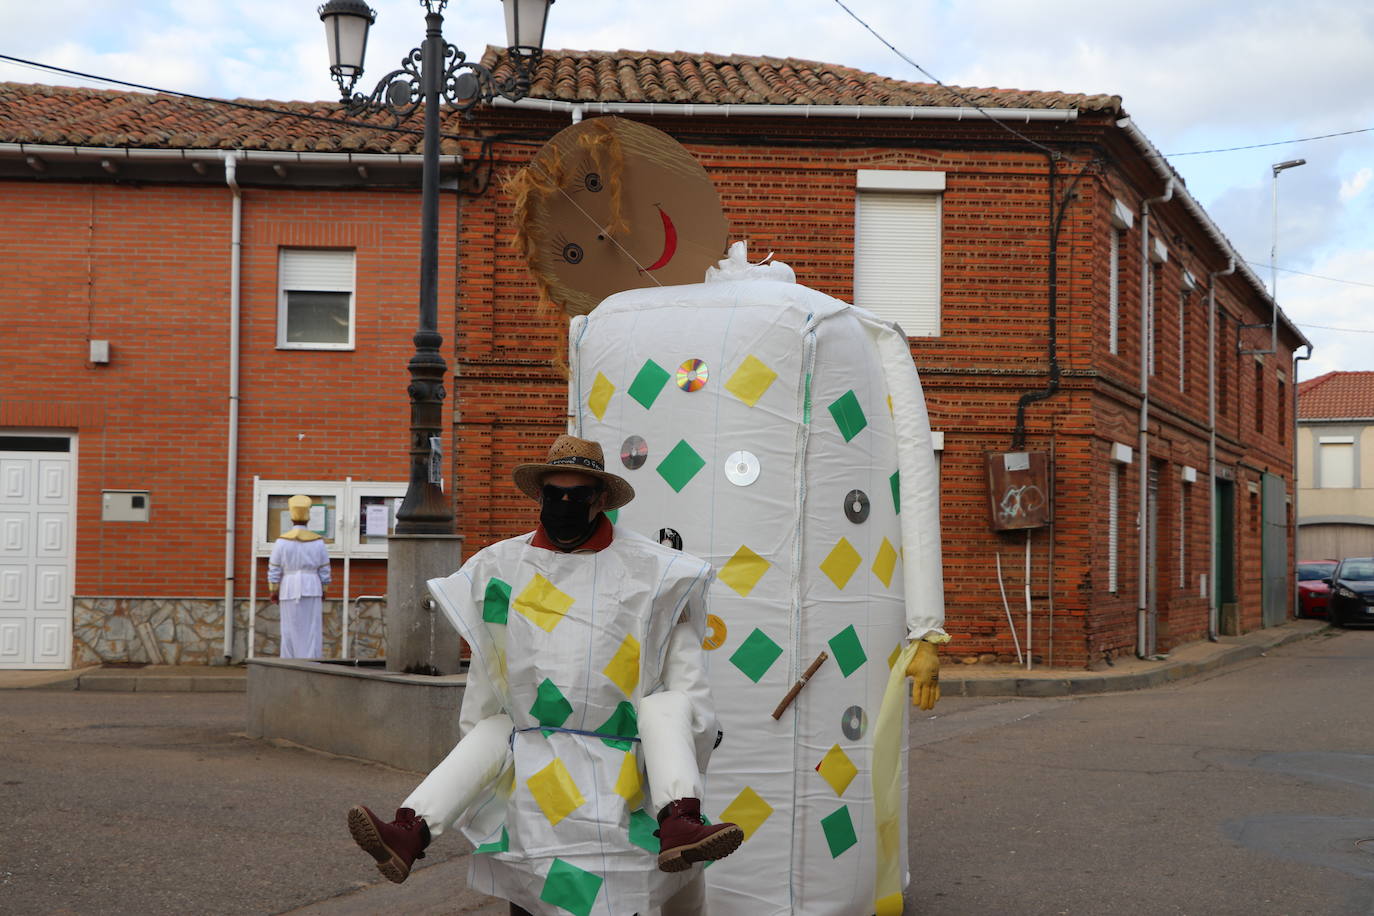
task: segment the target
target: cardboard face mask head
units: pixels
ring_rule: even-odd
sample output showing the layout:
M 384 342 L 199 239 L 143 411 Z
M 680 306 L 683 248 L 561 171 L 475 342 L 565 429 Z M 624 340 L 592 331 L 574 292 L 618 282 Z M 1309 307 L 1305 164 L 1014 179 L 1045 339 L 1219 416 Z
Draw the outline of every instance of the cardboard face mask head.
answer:
M 589 313 L 603 298 L 626 289 L 702 282 L 706 269 L 722 257 L 728 233 L 718 196 L 703 168 L 671 137 L 646 125 L 610 116 L 586 120 L 557 133 L 509 185 L 516 198 L 518 242 L 545 296 L 570 315 Z

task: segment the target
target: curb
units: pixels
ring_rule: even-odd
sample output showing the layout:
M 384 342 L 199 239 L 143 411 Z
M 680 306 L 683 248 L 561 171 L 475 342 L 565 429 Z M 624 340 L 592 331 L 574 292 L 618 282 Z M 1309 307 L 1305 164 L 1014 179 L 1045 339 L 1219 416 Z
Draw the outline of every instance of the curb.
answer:
M 1081 675 L 1055 678 L 1002 677 L 961 679 L 956 677 L 942 678 L 940 685 L 942 696 L 1051 698 L 1132 691 L 1159 687 L 1244 661 L 1260 657 L 1271 649 L 1328 632 L 1330 626 L 1315 629 L 1286 632 L 1262 631 L 1267 638 L 1253 643 L 1229 646 L 1221 649 L 1207 658 L 1195 660 L 1170 660 L 1149 671 L 1116 674 L 1086 671 Z

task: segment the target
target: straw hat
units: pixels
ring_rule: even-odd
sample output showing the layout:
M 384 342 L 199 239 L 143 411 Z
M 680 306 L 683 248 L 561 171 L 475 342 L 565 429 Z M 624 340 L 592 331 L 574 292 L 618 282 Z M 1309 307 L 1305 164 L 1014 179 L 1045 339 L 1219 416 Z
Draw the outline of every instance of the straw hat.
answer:
M 635 496 L 632 486 L 625 479 L 606 471 L 602 447 L 598 442 L 561 434 L 550 448 L 546 462 L 518 465 L 513 472 L 513 478 L 518 488 L 533 500 L 540 501 L 543 479 L 549 472 L 574 471 L 594 477 L 602 482 L 607 492 L 606 512 L 629 503 Z

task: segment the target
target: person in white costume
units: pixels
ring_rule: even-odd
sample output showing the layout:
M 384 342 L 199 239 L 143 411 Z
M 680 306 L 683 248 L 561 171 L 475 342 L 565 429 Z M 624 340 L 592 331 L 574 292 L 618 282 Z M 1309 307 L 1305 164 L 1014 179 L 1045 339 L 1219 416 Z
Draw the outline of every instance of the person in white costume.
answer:
M 280 606 L 280 658 L 318 658 L 322 656 L 322 608 L 325 589 L 331 582 L 331 570 L 327 547 L 319 534 L 307 528 L 312 502 L 308 495 L 295 495 L 287 501 L 293 527 L 275 540 L 269 561 L 268 580 L 271 590 L 271 599 Z
M 512 915 L 646 916 L 656 908 L 676 916 L 705 912 L 701 863 L 729 856 L 743 840 L 742 830 L 732 823 L 705 824 L 700 814 L 704 768 L 718 736 L 702 655 L 706 592 L 714 574 L 708 563 L 615 526 L 606 516 L 635 497 L 629 482 L 606 471 L 598 444 L 566 435 L 554 443 L 545 462 L 515 468 L 516 486 L 540 504 L 539 529 L 489 546 L 470 558 L 455 575 L 427 583 L 434 598 L 471 648 L 472 660 L 461 711 L 461 741 L 409 796 L 389 824 L 362 805 L 349 810 L 349 831 L 387 879 L 400 883 L 432 838 L 455 826 L 473 843 L 469 886 L 509 901 Z
M 928 415 L 905 333 L 868 312 L 799 284 L 786 264 L 750 265 L 739 243 L 703 283 L 628 290 L 606 297 L 589 315 L 573 317 L 570 328 L 570 411 L 574 431 L 619 456 L 639 496 L 618 517 L 618 525 L 651 536 L 670 531 L 675 543 L 715 565 L 706 644 L 707 673 L 726 740 L 710 761 L 704 802 L 708 816 L 737 823 L 746 834 L 742 852 L 707 872 L 707 898 L 712 916 L 897 916 L 911 870 L 919 870 L 921 842 L 907 856 L 907 699 L 928 710 L 939 698 L 937 645 L 945 641 L 938 480 Z

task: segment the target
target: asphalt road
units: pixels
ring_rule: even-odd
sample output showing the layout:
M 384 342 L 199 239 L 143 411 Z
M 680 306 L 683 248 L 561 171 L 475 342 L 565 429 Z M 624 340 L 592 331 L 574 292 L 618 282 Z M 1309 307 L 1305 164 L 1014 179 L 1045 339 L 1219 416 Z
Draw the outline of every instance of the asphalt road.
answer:
M 1209 676 L 1145 692 L 1065 699 L 949 699 L 913 720 L 910 914 L 1374 914 L 1374 725 L 1364 700 L 1374 692 L 1374 632 L 1345 631 L 1294 644 Z M 383 881 L 349 839 L 342 819 L 349 804 L 395 805 L 416 782 L 416 774 L 243 738 L 244 694 L 127 694 L 31 691 L 0 692 L 0 913 L 143 914 L 284 913 L 342 916 L 380 912 L 497 914 L 504 909 L 462 888 L 467 848 L 456 835 L 438 840 L 417 875 L 399 888 Z

